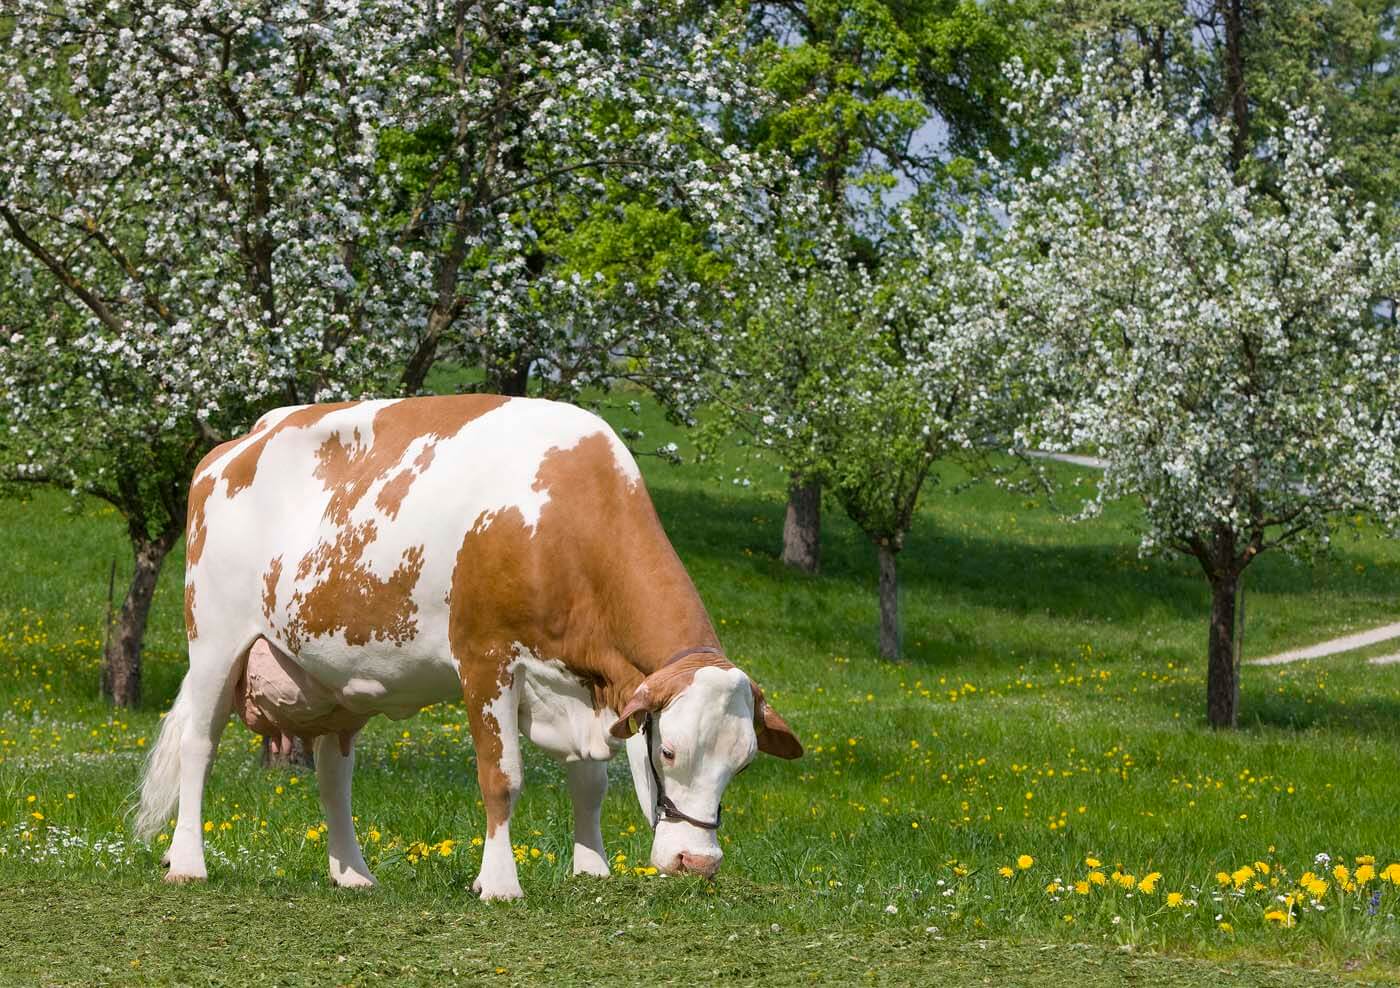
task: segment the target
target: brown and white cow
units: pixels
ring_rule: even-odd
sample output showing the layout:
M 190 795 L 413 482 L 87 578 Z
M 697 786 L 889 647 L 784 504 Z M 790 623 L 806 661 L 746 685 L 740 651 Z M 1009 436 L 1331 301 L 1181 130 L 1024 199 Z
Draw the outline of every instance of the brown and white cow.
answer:
M 270 411 L 248 435 L 214 449 L 196 472 L 189 501 L 185 606 L 191 665 L 147 764 L 136 830 L 149 838 L 179 803 L 168 859 L 170 881 L 205 878 L 201 804 L 207 772 L 231 710 L 261 734 L 313 737 L 333 881 L 350 887 L 373 884 L 352 826 L 350 791 L 354 736 L 371 716 L 407 717 L 432 703 L 463 696 L 475 747 L 488 831 L 476 888 L 486 900 L 521 896 L 509 834 L 509 819 L 522 782 L 521 734 L 565 764 L 575 817 L 574 873 L 608 874 L 599 821 L 608 761 L 624 738 L 642 808 L 655 828 L 651 863 L 666 873 L 714 874 L 722 855 L 714 830 L 724 787 L 760 751 L 794 759 L 802 746 L 744 673 L 726 661 L 701 600 L 662 530 L 632 456 L 602 419 L 573 406 L 546 401 L 470 395 L 306 406 Z

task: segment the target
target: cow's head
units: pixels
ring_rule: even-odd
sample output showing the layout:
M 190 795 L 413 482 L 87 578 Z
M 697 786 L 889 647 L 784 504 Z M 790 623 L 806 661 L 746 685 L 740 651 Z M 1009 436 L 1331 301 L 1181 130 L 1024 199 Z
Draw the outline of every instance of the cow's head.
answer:
M 723 855 L 713 824 L 718 822 L 721 796 L 732 778 L 762 752 L 789 759 L 800 757 L 803 747 L 785 722 L 767 704 L 760 689 L 741 671 L 726 662 L 702 661 L 677 662 L 648 677 L 637 689 L 610 730 L 614 737 L 627 739 L 628 757 L 642 810 L 655 829 L 650 863 L 664 873 L 714 876 Z M 679 813 L 670 813 L 658 806 L 662 794 Z

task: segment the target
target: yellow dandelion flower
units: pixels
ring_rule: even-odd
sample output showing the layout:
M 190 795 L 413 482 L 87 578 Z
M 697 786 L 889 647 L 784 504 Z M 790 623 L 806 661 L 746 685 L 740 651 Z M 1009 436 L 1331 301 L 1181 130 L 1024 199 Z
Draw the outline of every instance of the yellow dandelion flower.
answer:
M 1101 861 L 1093 857 L 1086 857 L 1084 862 L 1086 866 L 1092 869 L 1101 867 Z
M 313 827 L 306 829 L 305 836 L 305 840 L 312 842 L 320 841 L 321 834 L 318 828 Z
M 1076 893 L 1082 895 L 1088 895 L 1090 891 L 1090 884 L 1086 881 L 1081 880 L 1075 882 L 1074 888 Z
M 1353 878 L 1358 886 L 1363 886 L 1371 881 L 1375 876 L 1375 870 L 1373 865 L 1368 863 L 1363 863 L 1357 868 Z
M 1097 886 L 1102 886 L 1106 883 L 1107 879 L 1102 871 L 1095 870 L 1090 872 L 1087 877 L 1089 882 Z
M 1247 865 L 1241 867 L 1231 874 L 1230 881 L 1236 888 L 1241 888 L 1251 880 L 1255 875 L 1254 869 Z
M 1008 878 L 1012 877 L 1014 873 L 1013 869 L 1008 866 L 1003 866 L 998 869 L 998 873 L 1001 877 Z
M 1157 872 L 1150 872 L 1141 879 L 1138 883 L 1138 887 L 1141 892 L 1145 894 L 1154 894 L 1157 882 L 1162 878 L 1161 874 Z
M 1035 859 L 1031 856 L 1027 854 L 1022 854 L 1017 859 L 1016 865 L 1019 870 L 1028 870 L 1034 865 Z
M 1173 891 L 1167 893 L 1166 900 L 1166 906 L 1169 908 L 1178 908 L 1182 906 L 1184 902 L 1184 897 L 1182 893 Z
M 1232 880 L 1229 872 L 1221 871 L 1216 874 L 1217 883 L 1221 885 L 1230 885 Z

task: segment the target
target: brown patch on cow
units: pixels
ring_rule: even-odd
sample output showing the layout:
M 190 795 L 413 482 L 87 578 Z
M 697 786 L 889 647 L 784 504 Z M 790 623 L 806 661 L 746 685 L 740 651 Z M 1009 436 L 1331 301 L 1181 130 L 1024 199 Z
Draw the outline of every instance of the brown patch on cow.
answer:
M 375 501 L 376 507 L 390 519 L 396 519 L 404 498 L 407 494 L 416 476 L 412 470 L 406 469 L 401 471 L 382 487 Z
M 468 704 L 468 719 L 476 755 L 478 780 L 486 813 L 488 837 L 493 836 L 498 827 L 508 822 L 517 793 L 502 765 L 504 747 L 502 737 L 503 728 L 489 706 L 514 684 L 507 657 L 501 656 L 475 666 L 463 680 L 464 694 L 473 698 Z
M 205 512 L 207 500 L 215 488 L 216 480 L 212 475 L 201 476 L 197 473 L 188 497 L 186 536 L 186 571 L 197 564 L 202 555 L 207 536 Z
M 334 543 L 323 542 L 301 559 L 296 572 L 298 582 L 315 575 L 317 581 L 307 590 L 294 592 L 286 608 L 291 617 L 284 634 L 294 651 L 303 640 L 342 631 L 349 646 L 363 645 L 373 640 L 401 643 L 415 636 L 417 606 L 411 597 L 423 567 L 423 545 L 406 549 L 397 568 L 386 578 L 377 577 L 363 560 L 366 549 L 374 542 L 378 529 L 373 521 L 341 529 Z
M 263 576 L 262 606 L 264 616 L 268 621 L 272 620 L 277 608 L 277 587 L 280 580 L 282 569 L 282 556 L 278 555 L 271 560 Z
M 419 473 L 426 471 L 433 461 L 435 454 L 436 442 L 425 446 L 414 460 L 414 465 Z
M 643 679 L 681 649 L 697 646 L 718 647 L 718 638 L 695 588 L 662 530 L 643 483 L 630 481 L 618 468 L 612 439 L 601 430 L 571 448 L 550 450 L 537 469 L 533 488 L 549 494 L 536 525 L 528 528 L 519 509 L 511 508 L 477 518 L 458 551 L 448 595 L 450 649 L 461 671 L 468 708 L 482 706 L 492 698 L 472 691 L 482 666 L 493 672 L 498 656 L 509 654 L 515 641 L 539 655 L 558 659 L 592 687 L 596 706 L 621 711 Z M 717 655 L 695 656 L 686 668 L 725 661 Z
M 355 401 L 303 406 L 283 417 L 276 425 L 270 428 L 256 429 L 248 435 L 258 437 L 248 443 L 224 465 L 221 475 L 228 483 L 228 497 L 233 497 L 253 483 L 261 456 L 268 443 L 283 431 L 310 428 L 330 413 L 354 406 Z
M 188 642 L 196 639 L 198 635 L 194 613 L 195 595 L 195 586 L 191 583 L 186 583 L 184 594 L 184 612 L 187 637 Z
M 509 401 L 507 397 L 491 395 L 458 395 L 405 400 L 386 405 L 375 414 L 372 423 L 372 440 L 368 446 L 363 445 L 357 430 L 348 444 L 336 433 L 329 437 L 317 451 L 318 466 L 315 473 L 332 495 L 326 507 L 325 518 L 337 524 L 347 524 L 351 513 L 377 481 L 386 476 L 400 464 L 410 445 L 420 439 L 442 440 L 454 436 L 469 423 Z M 401 482 L 402 489 L 395 504 L 400 503 L 412 484 L 415 475 L 401 473 L 394 479 Z M 432 460 L 432 453 L 425 449 L 414 461 L 426 459 L 419 472 Z

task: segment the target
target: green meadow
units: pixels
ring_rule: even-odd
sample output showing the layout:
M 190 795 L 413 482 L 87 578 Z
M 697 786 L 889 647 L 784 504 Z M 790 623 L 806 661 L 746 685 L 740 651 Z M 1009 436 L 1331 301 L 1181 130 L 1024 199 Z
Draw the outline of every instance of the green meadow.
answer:
M 665 526 L 705 599 L 731 657 L 758 681 L 807 746 L 800 762 L 762 759 L 725 794 L 724 869 L 715 883 L 647 874 L 649 839 L 622 758 L 614 763 L 603 829 L 616 874 L 608 880 L 570 878 L 571 818 L 561 770 L 532 751 L 512 829 L 526 902 L 486 906 L 470 894 L 484 821 L 463 709 L 441 704 L 406 722 L 375 721 L 360 738 L 355 788 L 358 831 L 381 887 L 364 894 L 328 888 L 323 828 L 313 773 L 260 768 L 257 739 L 235 720 L 226 732 L 206 798 L 208 885 L 170 888 L 161 882 L 161 838 L 148 848 L 130 838 L 122 813 L 185 666 L 178 554 L 166 566 L 147 641 L 144 706 L 115 713 L 96 697 L 110 563 L 120 591 L 128 561 L 122 525 L 111 509 L 51 492 L 0 504 L 0 924 L 0 984 L 334 985 L 480 983 L 1046 984 L 1055 981 L 1216 986 L 1400 982 L 1400 666 L 1367 663 L 1400 644 L 1285 666 L 1244 668 L 1240 730 L 1217 734 L 1204 725 L 1206 587 L 1193 561 L 1139 558 L 1132 504 L 1115 505 L 1091 522 L 1066 520 L 1093 472 L 1056 464 L 1063 489 L 1054 501 L 943 473 L 927 496 L 901 561 L 904 661 L 876 659 L 875 552 L 833 506 L 827 509 L 822 574 L 802 577 L 777 562 L 783 514 L 782 478 L 758 460 L 671 465 L 646 456 L 641 463 Z M 1400 545 L 1355 520 L 1343 525 L 1325 562 L 1264 556 L 1247 574 L 1246 658 L 1400 619 Z M 607 417 L 645 433 L 640 449 L 686 439 L 645 406 L 639 419 L 618 400 Z

